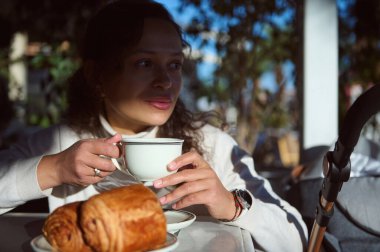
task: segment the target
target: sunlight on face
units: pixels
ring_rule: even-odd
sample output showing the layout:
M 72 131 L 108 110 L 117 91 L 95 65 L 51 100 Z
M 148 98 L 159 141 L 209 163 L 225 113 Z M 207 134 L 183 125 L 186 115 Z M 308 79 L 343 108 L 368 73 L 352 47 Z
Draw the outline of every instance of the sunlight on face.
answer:
M 161 19 L 147 18 L 144 23 L 144 28 L 142 37 L 139 43 L 127 53 L 122 70 L 107 78 L 107 83 L 104 85 L 106 97 L 106 110 L 108 119 L 112 127 L 118 132 L 124 134 L 135 134 L 151 126 L 162 125 L 167 121 L 173 111 L 178 98 L 182 83 L 182 66 L 183 62 L 182 43 L 180 36 L 171 23 Z

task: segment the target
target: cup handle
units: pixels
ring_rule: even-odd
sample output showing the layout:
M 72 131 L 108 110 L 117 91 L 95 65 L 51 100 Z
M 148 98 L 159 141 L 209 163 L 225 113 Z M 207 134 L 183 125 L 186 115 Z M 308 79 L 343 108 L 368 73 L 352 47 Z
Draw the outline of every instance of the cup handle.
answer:
M 118 170 L 123 171 L 120 165 L 116 159 L 114 158 L 110 158 L 110 159 L 115 166 Z
M 119 171 L 124 172 L 122 173 L 130 174 L 125 166 L 125 169 L 122 168 L 116 158 L 110 158 L 112 162 Z M 116 142 L 118 143 L 113 143 L 114 145 L 118 147 L 121 153 L 123 153 L 124 149 L 123 151 L 123 146 L 122 142 Z
M 125 171 L 120 165 L 116 158 L 112 158 L 107 156 L 102 155 L 98 155 L 102 158 L 105 158 L 111 160 L 113 164 L 114 164 L 117 169 L 124 173 L 129 173 Z
M 110 158 L 110 159 L 117 169 L 123 173 L 130 175 L 131 175 L 129 171 L 126 167 L 121 166 L 117 160 L 118 159 L 112 158 Z

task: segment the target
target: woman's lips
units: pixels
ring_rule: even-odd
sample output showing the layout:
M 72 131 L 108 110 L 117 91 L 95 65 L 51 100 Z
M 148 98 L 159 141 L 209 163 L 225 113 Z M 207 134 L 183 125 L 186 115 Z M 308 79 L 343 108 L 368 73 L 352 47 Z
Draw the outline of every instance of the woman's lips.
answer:
M 151 98 L 146 100 L 150 105 L 160 110 L 167 110 L 171 108 L 172 104 L 172 100 L 169 98 Z

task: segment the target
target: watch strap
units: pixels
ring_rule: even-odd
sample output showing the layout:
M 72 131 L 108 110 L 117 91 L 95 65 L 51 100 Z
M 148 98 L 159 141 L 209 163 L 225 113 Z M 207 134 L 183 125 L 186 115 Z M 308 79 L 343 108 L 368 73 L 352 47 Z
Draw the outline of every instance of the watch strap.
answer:
M 243 207 L 239 198 L 238 193 L 237 195 L 236 190 L 231 191 L 231 192 L 234 198 L 235 208 L 235 213 L 233 218 L 229 220 L 230 219 L 218 219 L 221 221 L 226 222 L 230 222 L 234 221 L 240 216 L 243 209 L 242 207 Z

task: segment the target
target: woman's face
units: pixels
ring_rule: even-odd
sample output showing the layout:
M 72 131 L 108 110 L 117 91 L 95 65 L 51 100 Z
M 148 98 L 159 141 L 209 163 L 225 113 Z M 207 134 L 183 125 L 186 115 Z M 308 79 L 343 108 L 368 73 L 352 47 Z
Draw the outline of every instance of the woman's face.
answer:
M 135 134 L 151 126 L 162 125 L 168 120 L 173 111 L 178 98 L 182 83 L 182 66 L 184 58 L 182 51 L 182 40 L 172 24 L 167 21 L 159 19 L 149 18 L 144 21 L 144 28 L 141 40 L 137 45 L 127 52 L 122 69 L 116 70 L 106 75 L 105 81 L 103 84 L 103 90 L 105 94 L 105 102 L 107 117 L 110 124 L 116 131 L 122 134 Z

